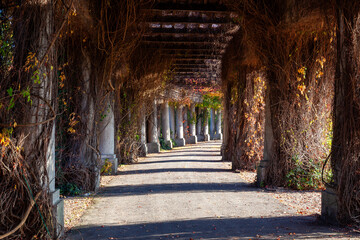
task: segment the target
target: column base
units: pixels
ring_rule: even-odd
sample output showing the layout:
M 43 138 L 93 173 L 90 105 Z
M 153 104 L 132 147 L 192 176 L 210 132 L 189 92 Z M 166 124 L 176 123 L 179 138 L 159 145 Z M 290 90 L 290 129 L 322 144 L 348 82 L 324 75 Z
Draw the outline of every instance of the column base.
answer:
M 94 168 L 94 172 L 93 175 L 94 173 L 93 180 L 94 180 L 93 185 L 93 189 L 96 193 L 100 187 L 100 182 L 101 180 L 100 175 L 101 175 L 99 166 L 97 166 Z
M 205 141 L 204 135 L 197 135 L 197 140 L 198 142 L 203 141 Z
M 212 139 L 217 140 L 222 140 L 223 138 L 223 137 L 222 133 L 218 133 L 220 134 L 214 134 L 214 138 Z
M 204 137 L 204 141 L 210 141 L 210 139 L 211 139 L 209 134 L 205 134 Z
M 339 223 L 337 217 L 338 208 L 337 197 L 335 189 L 331 188 L 325 188 L 327 189 L 322 192 L 321 214 L 321 218 L 324 222 L 335 225 L 339 225 Z
M 152 143 L 148 143 L 146 144 L 148 152 L 149 153 L 159 153 L 160 151 L 160 144 L 156 142 Z
M 173 140 L 175 141 L 177 147 L 181 147 L 185 146 L 186 143 L 185 138 L 181 138 Z
M 171 149 L 173 148 L 173 145 L 171 140 L 164 140 L 165 144 Z
M 118 165 L 118 159 L 117 159 L 115 154 L 102 154 L 101 157 L 101 173 L 107 175 L 114 175 L 117 173 Z
M 60 191 L 61 190 L 57 189 L 55 191 L 50 193 L 51 200 L 53 208 L 54 224 L 55 227 L 53 235 L 57 237 L 54 239 L 61 239 L 64 235 L 64 203 L 62 199 L 60 199 Z
M 188 141 L 189 144 L 197 144 L 197 136 L 189 136 Z
M 141 143 L 140 154 L 141 157 L 146 157 L 146 156 L 148 152 L 148 148 L 146 143 Z
M 266 169 L 268 165 L 268 160 L 261 160 L 257 168 L 257 186 L 260 187 L 264 187 L 264 185 Z

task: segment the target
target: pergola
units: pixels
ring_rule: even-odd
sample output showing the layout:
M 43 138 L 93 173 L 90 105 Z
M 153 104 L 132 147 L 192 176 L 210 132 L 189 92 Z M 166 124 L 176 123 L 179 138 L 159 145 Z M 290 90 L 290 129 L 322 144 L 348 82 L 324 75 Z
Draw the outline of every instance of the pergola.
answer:
M 218 83 L 221 78 L 221 67 L 222 55 L 232 36 L 240 27 L 233 21 L 237 15 L 228 9 L 222 0 L 157 0 L 154 4 L 140 9 L 146 14 L 145 33 L 142 42 L 147 48 L 161 49 L 161 53 L 164 57 L 172 60 L 172 71 L 174 75 L 174 84 L 187 85 L 191 82 L 197 82 L 203 85 L 212 85 Z

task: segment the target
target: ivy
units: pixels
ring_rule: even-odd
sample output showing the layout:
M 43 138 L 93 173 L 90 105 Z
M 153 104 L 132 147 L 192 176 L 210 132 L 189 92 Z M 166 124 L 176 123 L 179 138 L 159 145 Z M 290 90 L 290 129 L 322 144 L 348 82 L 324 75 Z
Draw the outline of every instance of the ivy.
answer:
M 207 95 L 203 95 L 203 99 L 202 103 L 198 104 L 197 106 L 201 108 L 214 108 L 216 110 L 220 108 L 221 108 L 222 100 L 220 97 L 221 96 L 214 96 L 210 94 L 205 94 Z

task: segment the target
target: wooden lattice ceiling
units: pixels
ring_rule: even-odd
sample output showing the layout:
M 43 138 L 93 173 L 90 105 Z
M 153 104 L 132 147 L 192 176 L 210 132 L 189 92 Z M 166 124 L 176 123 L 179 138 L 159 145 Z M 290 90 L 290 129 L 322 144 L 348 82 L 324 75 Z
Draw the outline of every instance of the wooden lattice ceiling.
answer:
M 207 85 L 219 82 L 221 77 L 221 64 L 222 56 L 228 43 L 232 39 L 232 35 L 240 28 L 235 24 L 233 20 L 236 15 L 229 10 L 221 0 L 156 0 L 154 4 L 141 10 L 146 12 L 147 20 L 146 25 L 147 29 L 142 42 L 149 48 L 161 49 L 162 55 L 173 60 L 174 84 L 187 84 L 190 82 L 201 82 Z

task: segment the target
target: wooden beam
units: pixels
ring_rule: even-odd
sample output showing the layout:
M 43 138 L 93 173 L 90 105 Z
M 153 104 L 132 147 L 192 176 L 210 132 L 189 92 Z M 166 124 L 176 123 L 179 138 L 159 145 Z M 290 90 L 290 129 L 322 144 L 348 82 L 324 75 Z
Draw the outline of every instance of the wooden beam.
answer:
M 207 5 L 201 4 L 184 4 L 164 3 L 155 3 L 154 5 L 148 8 L 144 8 L 140 10 L 145 11 L 170 11 L 189 12 L 193 12 L 210 13 L 229 14 L 233 12 L 228 9 L 225 5 L 211 4 L 205 4 Z
M 221 62 L 221 60 L 212 59 L 208 59 L 204 60 L 205 59 L 195 60 L 184 59 L 178 60 L 180 59 L 174 59 L 174 64 L 220 64 Z
M 208 47 L 208 50 L 218 51 L 225 50 L 227 44 L 221 43 L 217 43 L 215 44 L 211 42 L 199 42 L 193 41 L 185 42 L 165 41 L 141 41 L 142 43 L 150 45 L 154 45 L 161 46 L 156 48 L 160 50 L 162 46 L 163 47 L 177 50 L 176 46 L 177 47 L 182 46 L 186 46 L 186 47 L 182 49 L 192 49 L 196 50 L 198 49 L 202 49 L 202 47 Z
M 217 64 L 217 66 L 211 66 L 204 64 L 190 64 L 192 63 L 186 64 L 182 63 L 176 64 L 178 63 L 174 63 L 171 65 L 175 67 L 175 69 L 189 68 L 200 69 L 201 69 L 218 70 L 220 68 L 220 64 Z
M 162 53 L 160 54 L 169 55 L 175 55 L 181 57 L 192 57 L 201 56 L 216 57 L 222 57 L 222 54 L 226 51 L 224 50 L 217 50 L 206 48 L 195 48 L 191 49 L 187 48 L 170 48 L 172 49 L 166 48 L 160 48 L 158 47 L 154 49 L 161 50 Z M 154 47 L 150 47 L 151 50 Z
M 151 32 L 154 33 L 179 33 L 177 34 L 186 33 L 195 33 L 214 34 L 225 34 L 228 32 L 232 33 L 231 32 L 231 28 L 229 29 L 225 29 L 221 27 L 217 28 L 198 28 L 200 27 L 192 28 L 184 28 L 180 29 L 170 28 L 164 28 L 160 27 L 162 28 L 151 28 Z
M 181 18 L 171 17 L 173 18 L 156 19 L 152 19 L 148 21 L 146 21 L 146 23 L 151 24 L 169 25 L 180 24 L 186 25 L 193 24 L 203 24 L 210 25 L 214 24 L 222 26 L 225 25 L 225 26 L 234 24 L 230 19 L 226 18 L 212 19 L 211 17 L 209 20 L 205 20 L 202 18 Z
M 185 75 L 183 74 L 190 75 L 203 74 L 216 75 L 221 73 L 209 71 L 208 69 L 176 69 L 172 71 L 175 74 L 180 74 Z
M 232 36 L 228 34 L 221 34 L 203 33 L 192 32 L 188 33 L 159 33 L 147 32 L 142 35 L 145 37 L 153 37 L 151 38 L 158 37 L 175 37 L 179 36 L 183 37 L 204 38 L 223 38 L 227 39 L 228 38 L 227 42 L 228 41 L 232 39 Z
M 176 62 L 181 61 L 203 61 L 201 62 L 210 61 L 221 61 L 221 55 L 219 55 L 219 57 L 214 56 L 212 57 L 208 55 L 195 55 L 189 56 L 183 57 L 185 56 L 180 56 L 172 54 L 168 54 L 170 55 L 164 55 L 173 58 Z
M 190 39 L 189 41 L 184 41 L 186 40 L 180 41 L 171 41 L 153 40 L 143 40 L 140 42 L 147 43 L 153 43 L 170 44 L 197 44 L 214 45 L 227 45 L 223 43 L 217 43 L 205 41 L 198 41 Z
M 188 76 L 184 75 L 182 76 L 174 76 L 173 79 L 195 79 L 193 78 L 202 79 L 221 79 L 220 77 L 216 76 L 209 76 L 205 75 L 201 76 Z
M 197 54 L 209 55 L 207 54 L 222 55 L 225 51 L 223 50 L 218 50 L 211 48 L 200 48 L 202 47 L 197 48 L 193 48 L 191 49 L 177 46 L 173 48 L 163 47 L 165 48 L 159 48 L 158 46 L 154 49 L 160 50 L 167 54 L 171 53 L 178 54 L 192 54 L 199 55 Z M 154 47 L 149 47 L 152 48 Z
M 176 34 L 164 35 L 162 34 L 158 35 L 154 35 L 148 34 L 147 36 L 142 39 L 142 41 L 155 42 L 174 42 L 179 43 L 177 42 L 205 43 L 209 44 L 212 43 L 215 45 L 225 45 L 229 43 L 232 38 L 232 36 L 225 36 L 217 35 L 219 36 L 209 35 L 202 35 L 192 34 L 188 35 Z

